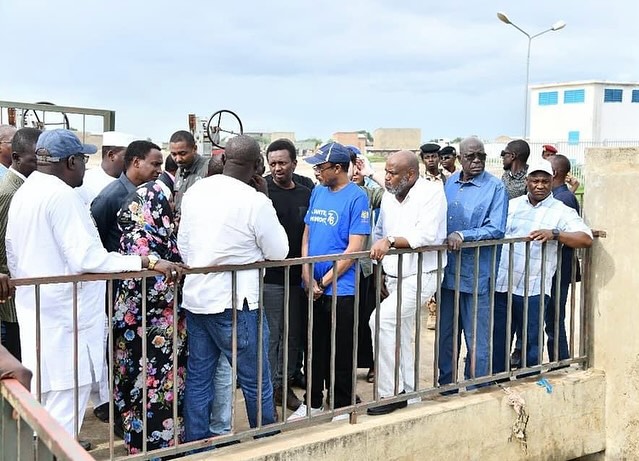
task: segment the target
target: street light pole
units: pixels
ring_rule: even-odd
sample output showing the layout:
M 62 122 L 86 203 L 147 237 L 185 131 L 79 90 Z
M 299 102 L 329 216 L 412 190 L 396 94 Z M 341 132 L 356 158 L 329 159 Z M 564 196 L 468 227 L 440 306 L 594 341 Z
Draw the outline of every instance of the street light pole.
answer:
M 555 23 L 549 28 L 531 36 L 531 35 L 515 24 L 510 20 L 506 14 L 498 11 L 497 16 L 500 21 L 506 24 L 511 25 L 525 35 L 528 39 L 526 66 L 525 96 L 524 117 L 524 138 L 528 139 L 528 124 L 529 102 L 529 93 L 528 89 L 529 85 L 530 64 L 531 44 L 533 39 L 551 31 L 557 31 L 565 27 L 566 23 L 561 20 Z

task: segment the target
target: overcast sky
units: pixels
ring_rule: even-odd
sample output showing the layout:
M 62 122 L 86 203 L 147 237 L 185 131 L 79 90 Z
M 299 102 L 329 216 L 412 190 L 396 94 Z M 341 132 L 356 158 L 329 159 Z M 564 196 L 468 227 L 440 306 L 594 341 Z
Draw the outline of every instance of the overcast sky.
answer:
M 295 131 L 297 139 L 312 137 L 327 139 L 333 132 L 386 127 L 421 127 L 423 140 L 476 134 L 488 139 L 503 134 L 518 135 L 522 132 L 527 37 L 496 19 L 496 11 L 505 11 L 513 22 L 533 35 L 563 18 L 568 27 L 533 40 L 530 83 L 593 79 L 639 81 L 639 0 L 527 0 L 511 1 L 355 0 L 185 1 L 0 0 L 3 52 L 0 76 L 0 99 L 26 102 L 49 101 L 63 105 L 115 109 L 117 129 L 164 142 L 174 130 L 187 128 L 187 113 L 207 116 L 221 108 L 237 111 L 248 131 Z

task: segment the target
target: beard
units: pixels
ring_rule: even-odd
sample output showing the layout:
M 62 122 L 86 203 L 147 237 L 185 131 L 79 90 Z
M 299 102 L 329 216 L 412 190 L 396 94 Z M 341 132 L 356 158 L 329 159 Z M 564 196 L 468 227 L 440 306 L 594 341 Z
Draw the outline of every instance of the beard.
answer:
M 408 176 L 403 177 L 396 186 L 387 186 L 386 191 L 393 195 L 397 195 L 399 194 L 407 188 L 409 180 Z

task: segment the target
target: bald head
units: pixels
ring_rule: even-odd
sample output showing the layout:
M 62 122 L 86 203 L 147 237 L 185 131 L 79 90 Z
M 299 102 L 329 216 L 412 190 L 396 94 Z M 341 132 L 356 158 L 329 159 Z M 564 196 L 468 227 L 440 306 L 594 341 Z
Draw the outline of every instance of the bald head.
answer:
M 414 152 L 403 150 L 391 154 L 387 159 L 385 171 L 385 186 L 387 191 L 396 196 L 401 202 L 408 193 L 419 177 L 419 163 L 418 158 Z
M 485 152 L 484 144 L 479 138 L 475 137 L 467 137 L 460 142 L 459 150 L 461 155 L 471 152 Z
M 403 150 L 393 153 L 388 157 L 387 161 L 392 161 L 399 167 L 408 169 L 419 170 L 419 163 L 417 155 L 411 151 L 406 150 Z

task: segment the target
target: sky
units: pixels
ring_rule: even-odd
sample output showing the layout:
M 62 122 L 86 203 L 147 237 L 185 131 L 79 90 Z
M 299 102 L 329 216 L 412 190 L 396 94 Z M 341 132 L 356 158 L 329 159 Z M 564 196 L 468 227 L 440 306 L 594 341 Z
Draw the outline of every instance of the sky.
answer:
M 535 38 L 532 42 L 530 84 L 582 80 L 639 81 L 639 2 L 635 0 L 484 0 L 480 1 L 382 0 L 350 0 L 190 1 L 0 0 L 3 52 L 0 76 L 0 100 L 27 102 L 48 101 L 63 105 L 116 110 L 116 129 L 159 142 L 166 141 L 175 130 L 187 128 L 189 112 L 205 117 L 222 108 L 238 113 L 247 131 L 293 131 L 298 140 L 311 137 L 327 140 L 333 132 L 398 127 L 421 128 L 423 140 L 473 135 L 488 139 L 501 135 L 521 135 L 523 120 L 527 38 L 516 29 L 497 20 L 498 10 L 531 35 L 547 29 L 559 19 L 568 23 L 564 29 Z

